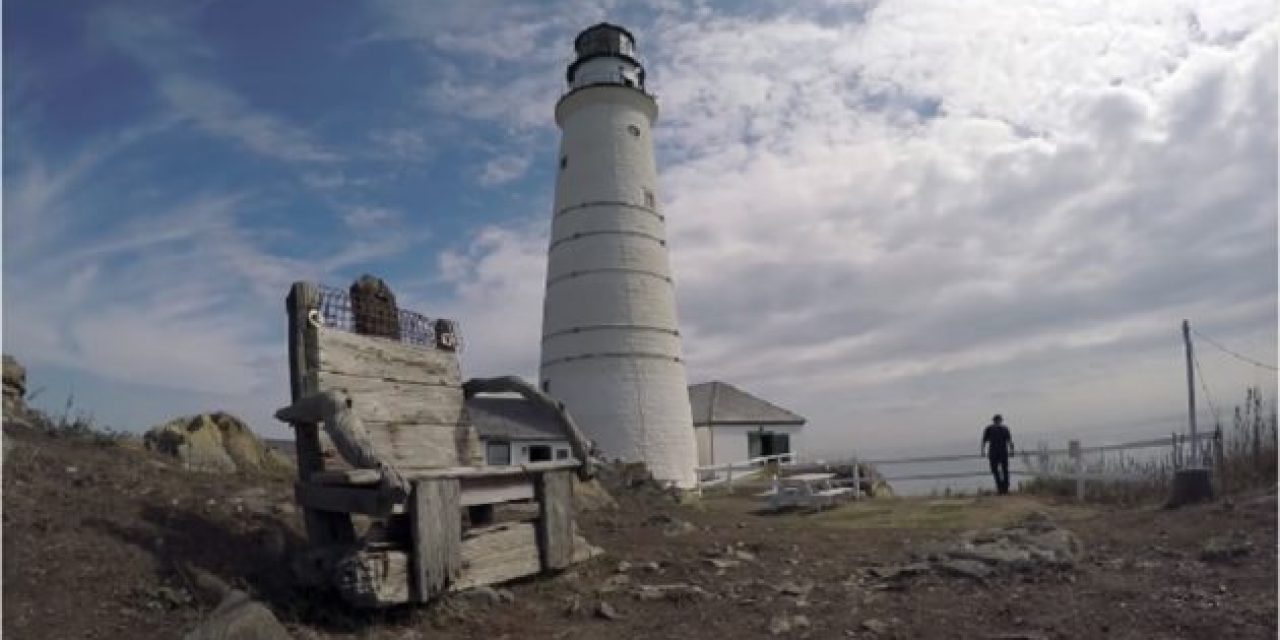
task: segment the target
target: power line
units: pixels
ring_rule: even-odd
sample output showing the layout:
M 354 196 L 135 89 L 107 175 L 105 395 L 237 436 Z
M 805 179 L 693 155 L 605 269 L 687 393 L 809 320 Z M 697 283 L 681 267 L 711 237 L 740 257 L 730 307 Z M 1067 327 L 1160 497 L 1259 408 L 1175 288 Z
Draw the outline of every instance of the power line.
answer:
M 1195 370 L 1200 381 L 1203 392 L 1211 413 L 1215 418 L 1215 422 L 1220 421 L 1220 415 L 1210 393 L 1204 373 L 1197 356 L 1193 355 L 1193 359 Z
M 1259 361 L 1241 354 L 1226 347 L 1192 327 L 1191 331 L 1214 347 L 1238 359 L 1254 366 L 1273 371 L 1278 371 L 1277 367 Z

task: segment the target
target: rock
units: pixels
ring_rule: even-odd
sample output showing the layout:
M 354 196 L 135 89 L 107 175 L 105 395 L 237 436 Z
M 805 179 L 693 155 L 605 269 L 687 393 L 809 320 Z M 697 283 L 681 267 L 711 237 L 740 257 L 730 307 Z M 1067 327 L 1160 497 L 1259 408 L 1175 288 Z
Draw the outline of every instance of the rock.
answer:
M 25 367 L 18 362 L 13 356 L 5 354 L 3 358 L 3 395 L 6 405 L 14 401 L 22 402 L 25 398 L 26 390 L 26 374 Z
M 663 527 L 663 535 L 669 537 L 680 536 L 697 531 L 697 527 L 689 522 L 677 519 L 672 519 L 672 522 Z
M 770 619 L 768 630 L 771 635 L 780 635 L 791 631 L 791 620 L 789 616 L 785 615 L 777 615 Z
M 895 580 L 903 578 L 911 577 L 928 572 L 930 567 L 927 563 L 921 562 L 917 562 L 904 565 L 881 567 L 873 567 L 868 571 L 872 576 L 884 580 Z
M 704 562 L 719 570 L 723 570 L 737 567 L 741 565 L 741 561 L 716 558 L 705 558 Z
M 270 610 L 260 603 L 253 600 L 244 591 L 232 590 L 211 614 L 193 630 L 184 636 L 184 640 L 290 640 L 290 635 Z
M 709 593 L 697 585 L 681 583 L 662 585 L 641 585 L 632 592 L 638 599 L 646 601 L 667 600 L 675 602 L 706 599 L 710 597 Z
M 575 476 L 574 501 L 577 510 L 584 512 L 616 510 L 618 506 L 616 501 L 600 481 L 596 479 L 582 481 Z
M 458 599 L 492 606 L 514 602 L 515 598 L 514 594 L 508 590 L 504 589 L 498 589 L 488 586 L 479 586 L 458 593 L 454 597 Z
M 189 470 L 225 473 L 248 472 L 274 472 L 287 471 L 292 464 L 284 455 L 267 446 L 239 419 L 229 414 L 217 412 L 179 418 L 150 429 L 143 438 L 146 448 L 176 457 Z
M 791 625 L 793 629 L 800 630 L 804 630 L 810 628 L 811 624 L 810 620 L 804 615 L 794 615 L 791 620 Z
M 1215 536 L 1206 541 L 1202 547 L 1199 556 L 1201 560 L 1212 562 L 1223 561 L 1249 554 L 1252 550 L 1252 542 L 1241 532 L 1233 530 L 1230 534 L 1219 536 Z
M 616 620 L 622 617 L 608 602 L 600 601 L 597 605 L 595 612 L 596 617 L 608 620 Z
M 615 592 L 631 584 L 631 579 L 629 575 L 625 574 L 615 574 L 604 581 L 596 590 L 600 593 L 610 593 Z
M 987 564 L 976 560 L 962 559 L 949 559 L 937 563 L 936 567 L 942 572 L 950 575 L 969 578 L 981 581 L 984 580 L 994 572 Z
M 814 585 L 810 582 L 800 583 L 793 581 L 789 581 L 781 583 L 777 588 L 778 592 L 782 594 L 797 597 L 802 597 L 806 595 L 812 590 Z
M 740 549 L 735 549 L 732 554 L 732 557 L 738 560 L 749 562 L 754 562 L 758 558 L 753 553 Z
M 860 626 L 864 630 L 874 634 L 886 634 L 890 629 L 890 625 L 886 622 L 875 618 L 871 618 L 863 621 Z
M 615 570 L 618 573 L 625 573 L 629 571 L 632 567 L 631 563 L 627 561 L 623 560 L 616 565 Z

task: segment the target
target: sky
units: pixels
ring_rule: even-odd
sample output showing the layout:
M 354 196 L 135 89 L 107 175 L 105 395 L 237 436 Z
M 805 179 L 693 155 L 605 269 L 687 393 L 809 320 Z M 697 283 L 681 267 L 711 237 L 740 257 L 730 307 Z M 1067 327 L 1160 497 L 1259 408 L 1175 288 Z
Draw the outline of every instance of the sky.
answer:
M 633 31 L 661 110 L 655 143 L 690 381 L 725 380 L 809 418 L 803 448 L 820 451 L 879 450 L 974 440 L 996 411 L 1024 438 L 1081 433 L 1094 440 L 1184 428 L 1186 384 L 1180 322 L 1272 368 L 1277 360 L 1277 18 L 1268 1 L 904 0 L 707 2 L 578 0 L 560 2 L 282 1 L 126 2 L 12 0 L 3 4 L 3 349 L 26 364 L 36 404 L 60 412 L 67 402 L 114 428 L 140 430 L 179 414 L 228 409 L 268 436 L 288 436 L 270 414 L 288 402 L 284 298 L 295 279 L 344 286 L 365 272 L 386 278 L 405 307 L 460 321 L 466 375 L 536 374 L 557 136 L 553 113 L 577 31 L 603 19 Z M 1201 420 L 1227 415 L 1249 384 L 1275 391 L 1276 374 L 1197 342 Z

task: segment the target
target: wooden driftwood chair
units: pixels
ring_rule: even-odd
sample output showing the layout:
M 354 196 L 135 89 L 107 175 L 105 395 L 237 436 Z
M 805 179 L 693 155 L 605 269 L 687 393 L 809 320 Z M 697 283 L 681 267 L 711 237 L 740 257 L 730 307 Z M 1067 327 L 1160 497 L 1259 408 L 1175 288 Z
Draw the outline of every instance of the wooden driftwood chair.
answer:
M 308 283 L 295 283 L 287 300 L 292 404 L 275 415 L 295 428 L 298 470 L 296 496 L 304 515 L 313 572 L 326 577 L 354 605 L 376 607 L 429 600 L 443 593 L 563 568 L 598 552 L 575 533 L 572 474 L 590 478 L 590 447 L 560 405 L 515 377 L 461 382 L 454 323 L 393 308 L 380 310 L 391 316 L 379 325 L 373 309 L 360 309 L 362 294 L 353 287 L 352 295 Z M 577 458 L 515 466 L 482 466 L 478 439 L 468 420 L 465 401 L 470 394 L 511 391 L 558 414 Z M 533 500 L 538 504 L 536 520 L 492 524 L 493 504 Z M 321 425 L 342 458 L 327 462 L 321 446 Z

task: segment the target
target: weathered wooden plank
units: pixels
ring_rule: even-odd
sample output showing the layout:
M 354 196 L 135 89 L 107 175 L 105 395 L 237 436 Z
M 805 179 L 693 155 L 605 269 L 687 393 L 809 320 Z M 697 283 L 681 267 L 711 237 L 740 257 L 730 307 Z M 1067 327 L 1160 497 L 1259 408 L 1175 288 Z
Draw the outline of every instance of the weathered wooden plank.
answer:
M 327 469 L 313 473 L 308 479 L 310 483 L 326 485 L 347 486 L 367 486 L 378 485 L 381 481 L 381 473 L 376 469 L 362 468 L 364 469 Z
M 538 541 L 543 570 L 556 570 L 565 568 L 572 562 L 574 525 L 573 476 L 568 471 L 556 471 L 539 474 L 535 479 L 537 497 L 541 510 L 541 516 L 538 521 Z
M 307 509 L 330 513 L 343 514 L 356 513 L 379 516 L 384 516 L 392 513 L 394 504 L 386 493 L 373 488 L 347 487 L 300 482 L 295 484 L 295 496 L 298 503 Z
M 540 564 L 536 541 L 535 527 L 528 523 L 516 523 L 469 531 L 461 542 L 462 566 L 458 578 L 448 587 L 452 591 L 460 591 L 480 586 L 504 582 L 538 573 Z M 341 565 L 339 587 L 345 598 L 358 606 L 384 607 L 407 603 L 411 599 L 410 554 L 402 550 L 385 550 L 364 550 L 355 554 Z M 591 545 L 580 536 L 575 536 L 574 563 L 582 562 L 603 552 Z
M 517 476 L 499 476 L 495 477 L 473 477 L 460 479 L 461 497 L 461 505 L 466 506 L 487 505 L 511 501 L 532 499 L 536 496 L 532 478 Z
M 461 544 L 461 510 L 458 481 L 454 479 L 427 479 L 413 482 L 410 516 L 413 536 L 412 581 L 416 601 L 426 602 L 446 589 L 459 575 L 462 561 Z
M 522 465 L 464 466 L 406 471 L 403 475 L 409 479 L 444 477 L 466 478 L 471 477 L 490 477 L 516 475 L 530 475 L 543 472 L 570 469 L 576 469 L 580 463 L 572 459 L 565 460 L 527 463 Z
M 295 402 L 316 392 L 315 379 L 309 372 L 313 371 L 315 360 L 308 357 L 314 355 L 316 344 L 315 327 L 307 320 L 308 313 L 319 306 L 319 289 L 310 283 L 298 282 L 293 284 L 286 301 L 288 320 L 288 342 L 291 402 Z M 303 518 L 309 540 L 318 545 L 345 544 L 355 540 L 355 531 L 349 515 L 304 509 Z M 299 480 L 306 480 L 311 474 L 325 468 L 317 423 L 293 423 Z
M 367 391 L 376 391 L 388 388 L 402 389 L 406 392 L 425 386 L 438 386 L 454 388 L 460 388 L 461 384 L 447 376 L 442 375 L 424 382 L 391 380 L 322 370 L 317 372 L 317 383 L 321 389 L 344 389 L 354 394 Z
M 460 449 L 464 442 L 465 429 L 454 425 L 401 424 L 366 422 L 364 426 L 369 435 L 374 450 L 383 461 L 401 470 L 448 467 L 456 466 L 461 460 Z
M 353 411 L 365 422 L 447 424 L 463 424 L 466 420 L 463 392 L 460 387 L 429 385 L 406 385 L 389 383 L 380 389 L 351 393 Z
M 362 336 L 335 329 L 322 328 L 317 329 L 318 349 L 318 370 L 393 381 L 424 383 L 438 383 L 442 378 L 449 384 L 460 384 L 460 371 L 456 353 L 425 348 L 378 337 Z

